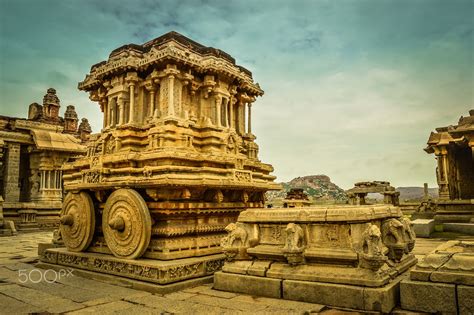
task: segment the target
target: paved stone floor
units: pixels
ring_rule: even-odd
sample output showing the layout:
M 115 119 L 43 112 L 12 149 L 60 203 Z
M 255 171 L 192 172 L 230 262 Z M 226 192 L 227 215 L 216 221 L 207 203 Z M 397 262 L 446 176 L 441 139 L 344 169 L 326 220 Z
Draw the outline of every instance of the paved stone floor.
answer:
M 302 314 L 306 313 L 341 314 L 341 311 L 328 308 L 322 305 L 276 299 L 257 297 L 213 290 L 211 284 L 191 288 L 165 295 L 154 294 L 100 281 L 83 278 L 76 275 L 69 275 L 65 270 L 62 274 L 35 268 L 34 264 L 37 260 L 37 244 L 41 242 L 50 242 L 52 235 L 51 231 L 21 234 L 16 236 L 0 238 L 0 314 L 39 313 L 98 314 L 145 314 L 168 313 L 205 314 L 237 314 L 241 313 L 252 314 Z M 442 237 L 434 239 L 418 239 L 414 251 L 419 259 L 446 240 Z

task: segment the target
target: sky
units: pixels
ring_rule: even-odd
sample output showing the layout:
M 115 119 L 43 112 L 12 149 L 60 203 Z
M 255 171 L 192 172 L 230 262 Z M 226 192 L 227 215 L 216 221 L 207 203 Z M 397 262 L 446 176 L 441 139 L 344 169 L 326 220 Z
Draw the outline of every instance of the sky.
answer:
M 261 0 L 217 1 L 31 0 L 0 0 L 0 115 L 26 117 L 29 103 L 40 102 L 48 87 L 54 87 L 61 101 L 61 114 L 69 104 L 75 105 L 79 117 L 88 117 L 94 132 L 100 132 L 102 117 L 98 104 L 90 102 L 87 93 L 77 90 L 77 83 L 83 80 L 92 65 L 106 59 L 113 49 L 128 43 L 141 44 L 170 31 L 176 31 L 204 45 L 222 49 L 234 57 L 237 63 L 252 71 L 254 80 L 264 89 L 265 95 L 257 100 L 252 108 L 252 128 L 260 148 L 259 159 L 274 166 L 277 181 L 288 181 L 297 176 L 325 174 L 345 190 L 362 180 L 389 180 L 393 186 L 422 186 L 425 181 L 432 187 L 436 185 L 435 158 L 423 151 L 430 132 L 437 127 L 456 124 L 460 116 L 474 108 L 474 0 L 409 0 L 267 1 Z

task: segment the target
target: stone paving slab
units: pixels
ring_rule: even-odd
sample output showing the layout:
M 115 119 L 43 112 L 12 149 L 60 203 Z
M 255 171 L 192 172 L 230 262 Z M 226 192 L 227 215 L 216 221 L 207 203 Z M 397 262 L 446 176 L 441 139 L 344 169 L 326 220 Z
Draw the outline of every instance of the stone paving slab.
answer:
M 1 311 L 0 313 L 5 314 L 24 314 L 37 313 L 42 312 L 43 308 L 25 303 L 14 298 L 1 294 L 0 295 L 0 299 Z
M 160 313 L 193 314 L 301 314 L 315 313 L 328 314 L 359 314 L 355 312 L 331 309 L 322 305 L 302 302 L 246 295 L 214 290 L 211 284 L 206 284 L 163 295 L 133 289 L 124 282 L 107 283 L 106 280 L 84 278 L 77 275 L 59 278 L 54 274 L 41 269 L 43 277 L 42 281 L 35 283 L 30 281 L 22 283 L 19 277 L 19 272 L 32 272 L 38 274 L 37 268 L 32 264 L 36 259 L 38 243 L 48 241 L 52 238 L 52 232 L 37 232 L 0 238 L 0 313 L 11 314 L 21 314 L 46 312 L 74 314 L 155 314 Z M 414 251 L 418 256 L 422 257 L 444 242 L 444 239 L 418 239 Z

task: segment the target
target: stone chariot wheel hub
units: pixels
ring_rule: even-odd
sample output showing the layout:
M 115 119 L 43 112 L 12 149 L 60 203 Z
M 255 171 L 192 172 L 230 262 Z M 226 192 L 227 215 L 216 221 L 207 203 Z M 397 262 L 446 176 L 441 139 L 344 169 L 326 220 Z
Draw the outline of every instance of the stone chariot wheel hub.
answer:
M 86 192 L 74 193 L 69 192 L 63 202 L 63 206 L 60 215 L 60 228 L 61 235 L 68 250 L 78 252 L 86 250 L 90 244 L 94 235 L 95 225 L 95 215 L 93 202 L 91 198 Z
M 135 190 L 129 189 L 118 189 L 110 195 L 106 202 L 103 213 L 102 224 L 103 233 L 107 244 L 111 252 L 117 257 L 132 259 L 140 257 L 146 250 L 151 238 L 151 219 L 148 208 L 143 198 Z

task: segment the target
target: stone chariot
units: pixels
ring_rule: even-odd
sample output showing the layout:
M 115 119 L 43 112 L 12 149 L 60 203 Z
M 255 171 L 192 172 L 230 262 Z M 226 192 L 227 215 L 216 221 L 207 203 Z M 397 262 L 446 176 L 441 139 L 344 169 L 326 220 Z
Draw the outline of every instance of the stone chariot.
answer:
M 211 275 L 222 266 L 224 259 L 220 245 L 221 238 L 225 236 L 225 226 L 236 221 L 240 212 L 247 208 L 264 207 L 264 192 L 280 187 L 273 182 L 272 166 L 258 161 L 258 148 L 251 130 L 251 104 L 264 93 L 253 80 L 250 71 L 235 64 L 235 60 L 223 51 L 201 45 L 175 32 L 171 32 L 142 45 L 125 45 L 113 51 L 108 60 L 92 66 L 90 74 L 79 85 L 79 89 L 90 93 L 90 99 L 98 103 L 104 115 L 102 133 L 91 135 L 86 156 L 75 159 L 63 166 L 65 198 L 61 212 L 59 230 L 67 250 L 50 249 L 45 252 L 43 261 L 164 284 Z

